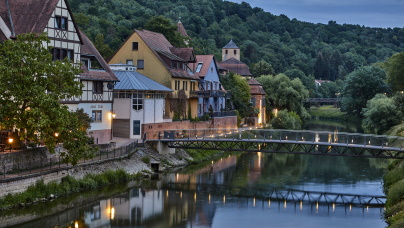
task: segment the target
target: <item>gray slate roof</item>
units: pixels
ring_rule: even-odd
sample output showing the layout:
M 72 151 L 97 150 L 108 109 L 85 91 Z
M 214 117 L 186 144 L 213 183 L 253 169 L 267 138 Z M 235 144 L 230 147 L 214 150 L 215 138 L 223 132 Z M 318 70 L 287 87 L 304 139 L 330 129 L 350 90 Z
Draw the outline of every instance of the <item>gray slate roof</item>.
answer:
M 224 48 L 231 49 L 239 49 L 235 43 L 234 43 L 232 39 L 227 45 L 222 48 L 226 49 Z
M 172 90 L 147 77 L 137 72 L 133 71 L 113 71 L 114 73 L 118 78 L 120 82 L 117 82 L 114 88 L 116 90 L 128 90 L 149 91 L 173 92 L 172 91 Z

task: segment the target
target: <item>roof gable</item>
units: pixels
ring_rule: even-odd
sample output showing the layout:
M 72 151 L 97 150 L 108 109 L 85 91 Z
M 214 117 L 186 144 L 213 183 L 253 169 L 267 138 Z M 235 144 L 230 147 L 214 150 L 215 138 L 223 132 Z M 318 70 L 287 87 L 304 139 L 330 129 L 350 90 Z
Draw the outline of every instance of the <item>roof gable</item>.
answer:
M 244 63 L 234 58 L 230 58 L 230 59 L 224 61 L 220 63 L 219 64 L 222 69 L 244 76 L 250 76 L 252 75 L 250 71 L 249 72 L 249 67 Z
M 74 20 L 73 15 L 70 8 L 68 3 L 66 0 L 9 0 L 9 9 L 6 1 L 0 1 L 0 16 L 11 31 L 15 35 L 26 33 L 35 33 L 39 34 L 44 32 L 47 25 L 59 2 L 60 1 L 64 2 L 71 17 L 76 31 L 79 31 Z M 11 13 L 11 21 L 10 17 L 9 12 Z
M 110 68 L 108 64 L 107 64 L 93 44 L 85 34 L 81 31 L 78 32 L 81 34 L 83 44 L 81 46 L 81 55 L 94 56 L 95 60 L 100 64 L 105 71 L 93 71 L 89 70 L 86 66 L 82 67 L 83 72 L 80 75 L 82 79 L 98 80 L 111 81 L 117 81 L 118 79 Z

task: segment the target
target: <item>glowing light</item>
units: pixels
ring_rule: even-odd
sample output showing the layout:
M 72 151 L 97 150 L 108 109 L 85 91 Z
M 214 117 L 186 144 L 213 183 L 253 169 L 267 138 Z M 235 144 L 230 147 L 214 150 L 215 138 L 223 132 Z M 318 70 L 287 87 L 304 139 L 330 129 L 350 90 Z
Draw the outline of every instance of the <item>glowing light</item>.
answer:
M 166 197 L 170 196 L 169 195 L 168 189 L 166 192 Z
M 335 204 L 333 202 L 332 206 L 332 210 L 334 213 L 335 209 Z
M 268 201 L 268 207 L 269 209 L 271 205 L 271 201 L 269 199 Z
M 76 220 L 75 225 L 74 227 L 77 228 L 79 227 L 78 222 Z
M 59 135 L 59 133 L 55 132 L 54 135 L 56 137 L 60 136 Z
M 256 205 L 256 200 L 254 196 L 253 201 L 253 207 L 257 206 Z
M 194 194 L 194 199 L 196 202 L 197 196 L 196 191 Z
M 208 197 L 209 205 L 211 201 L 211 195 L 209 193 Z
M 114 220 L 115 214 L 115 209 L 113 206 L 111 209 L 111 220 Z
M 179 174 L 177 172 L 176 177 L 176 181 L 180 180 L 179 179 Z
M 367 213 L 369 210 L 369 206 L 367 206 L 366 209 Z
M 224 194 L 223 198 L 223 202 L 225 205 L 226 201 L 226 196 Z
M 352 211 L 352 205 L 350 205 L 350 211 Z
M 288 136 L 286 136 L 286 141 L 288 138 Z
M 316 212 L 318 212 L 319 206 L 318 202 L 316 202 Z
M 288 208 L 287 207 L 287 201 L 285 199 L 284 204 L 284 209 Z
M 304 202 L 300 201 L 300 208 L 301 212 L 303 208 L 303 203 Z
M 182 190 L 180 193 L 180 198 L 182 198 Z

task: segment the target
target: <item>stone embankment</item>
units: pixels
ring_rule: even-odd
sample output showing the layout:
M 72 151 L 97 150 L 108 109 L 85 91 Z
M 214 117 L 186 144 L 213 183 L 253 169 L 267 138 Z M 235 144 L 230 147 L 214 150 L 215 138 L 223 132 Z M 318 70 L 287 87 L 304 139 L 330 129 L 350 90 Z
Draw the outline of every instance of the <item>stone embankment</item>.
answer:
M 25 191 L 29 186 L 34 184 L 38 179 L 43 179 L 45 183 L 53 181 L 60 181 L 65 176 L 69 175 L 77 179 L 82 179 L 87 174 L 100 174 L 107 170 L 113 170 L 122 169 L 131 174 L 135 174 L 144 171 L 151 173 L 152 171 L 150 163 L 158 164 L 159 164 L 159 171 L 164 171 L 170 168 L 185 166 L 193 159 L 186 152 L 179 150 L 174 154 L 159 154 L 157 151 L 145 144 L 145 148 L 137 148 L 135 152 L 128 158 L 109 161 L 105 162 L 101 162 L 91 165 L 83 165 L 77 166 L 65 171 L 56 172 L 37 177 L 31 178 L 0 184 L 0 198 L 10 193 L 17 193 Z M 150 162 L 149 164 L 144 163 L 145 157 L 150 157 Z

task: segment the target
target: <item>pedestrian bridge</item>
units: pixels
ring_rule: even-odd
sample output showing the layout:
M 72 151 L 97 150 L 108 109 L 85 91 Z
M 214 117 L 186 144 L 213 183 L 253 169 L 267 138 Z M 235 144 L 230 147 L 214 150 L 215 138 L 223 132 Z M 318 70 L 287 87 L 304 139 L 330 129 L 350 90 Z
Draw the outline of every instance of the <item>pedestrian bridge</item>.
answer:
M 158 139 L 148 141 L 158 141 L 164 144 L 169 148 L 198 149 L 223 150 L 255 152 L 284 153 L 299 154 L 366 157 L 404 159 L 404 137 L 367 134 L 347 133 L 335 131 L 336 132 L 297 130 L 267 129 L 210 129 L 188 130 L 185 129 L 181 130 L 168 130 L 160 134 Z
M 288 189 L 272 187 L 264 188 L 255 188 L 235 186 L 231 186 L 219 184 L 186 183 L 163 183 L 160 189 L 182 191 L 195 191 L 198 193 L 202 193 L 216 195 L 222 195 L 250 198 L 255 198 L 263 200 L 269 200 L 294 202 L 303 203 L 337 205 L 362 206 L 383 207 L 386 201 L 386 197 L 381 195 L 364 195 L 344 193 L 340 193 L 316 191 L 310 191 L 295 189 Z

